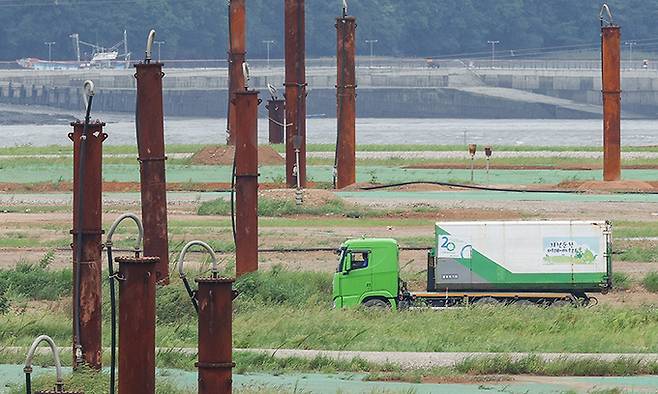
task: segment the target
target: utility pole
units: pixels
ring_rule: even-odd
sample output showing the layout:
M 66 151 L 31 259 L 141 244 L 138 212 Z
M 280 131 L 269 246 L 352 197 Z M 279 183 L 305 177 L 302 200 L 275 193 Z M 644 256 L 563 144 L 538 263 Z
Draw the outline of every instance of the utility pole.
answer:
M 495 45 L 499 44 L 501 42 L 497 40 L 490 40 L 486 42 L 491 45 L 491 68 L 494 68 L 495 62 Z
M 166 41 L 154 41 L 154 44 L 158 45 L 158 58 L 157 62 L 160 63 L 161 63 L 161 46 L 166 44 Z
M 48 61 L 51 62 L 52 60 L 52 46 L 56 44 L 56 42 L 45 42 L 44 44 L 48 46 Z
M 632 68 L 633 50 L 633 46 L 637 45 L 637 42 L 635 41 L 625 41 L 624 44 L 629 46 L 629 63 L 628 68 L 630 69 Z
M 370 45 L 370 66 L 371 70 L 373 66 L 374 50 L 374 44 L 379 42 L 378 41 L 377 39 L 368 39 L 370 40 L 365 40 L 366 43 Z
M 267 68 L 270 69 L 270 49 L 271 45 L 275 44 L 277 42 L 273 40 L 263 40 L 262 43 L 267 45 Z

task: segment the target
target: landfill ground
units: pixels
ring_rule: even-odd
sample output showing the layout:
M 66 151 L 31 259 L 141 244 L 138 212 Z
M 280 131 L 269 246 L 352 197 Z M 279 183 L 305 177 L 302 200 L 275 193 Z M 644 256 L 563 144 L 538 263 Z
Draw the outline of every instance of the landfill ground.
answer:
M 492 169 L 487 177 L 481 159 L 471 184 L 468 159 L 460 156 L 423 159 L 424 168 L 405 168 L 415 163 L 419 151 L 414 154 L 363 159 L 357 172 L 358 185 L 341 191 L 329 191 L 332 167 L 322 161 L 308 168 L 316 188 L 305 190 L 305 205 L 317 208 L 318 214 L 276 213 L 259 217 L 260 268 L 267 270 L 277 266 L 293 271 L 315 271 L 329 274 L 335 270 L 336 257 L 331 250 L 350 237 L 393 237 L 403 246 L 416 248 L 431 247 L 435 221 L 514 220 L 610 220 L 613 224 L 613 270 L 628 276 L 624 286 L 604 295 L 596 295 L 602 307 L 620 308 L 658 305 L 658 295 L 641 284 L 646 275 L 658 271 L 658 170 L 649 166 L 625 170 L 623 176 L 628 182 L 606 190 L 600 181 L 600 170 L 592 165 L 599 157 L 573 153 L 573 157 L 592 169 L 536 168 L 524 169 L 525 163 L 517 163 L 503 169 Z M 35 158 L 31 152 L 0 152 L 0 201 L 0 269 L 9 269 L 22 262 L 37 262 L 50 253 L 49 269 L 69 268 L 71 264 L 71 164 L 65 159 Z M 485 392 L 584 392 L 630 388 L 639 392 L 654 392 L 658 386 L 655 377 L 609 378 L 518 376 L 483 382 L 449 382 L 427 378 L 419 384 L 370 382 L 356 373 L 349 376 L 312 374 L 254 375 L 236 378 L 237 387 L 273 387 L 267 382 L 277 382 L 277 387 L 319 392 Z M 200 207 L 209 201 L 230 199 L 230 167 L 225 165 L 193 165 L 184 157 L 177 157 L 168 166 L 167 180 L 176 184 L 168 194 L 170 246 L 174 257 L 182 244 L 193 239 L 208 241 L 219 250 L 220 264 L 230 264 L 233 259 L 230 214 L 199 214 Z M 129 211 L 140 214 L 139 172 L 131 157 L 114 157 L 109 153 L 104 167 L 105 181 L 103 226 L 106 230 L 117 215 Z M 402 276 L 410 282 L 412 289 L 421 289 L 425 277 L 426 251 L 401 251 Z M 282 190 L 283 166 L 263 166 L 260 175 L 265 184 L 260 193 L 263 199 L 294 200 L 294 193 Z M 423 180 L 524 190 L 506 192 L 421 184 L 370 191 L 361 190 L 361 186 Z M 545 166 L 558 155 L 565 156 L 562 150 L 543 150 L 538 159 L 533 156 L 531 165 Z M 321 209 L 329 200 L 339 200 L 350 212 L 325 212 Z M 130 247 L 131 228 L 119 231 L 115 247 Z M 195 377 L 184 371 L 168 371 L 167 376 L 180 376 L 180 381 L 193 386 Z M 641 160 L 654 159 L 653 152 Z M 307 249 L 303 251 L 280 251 L 286 249 Z

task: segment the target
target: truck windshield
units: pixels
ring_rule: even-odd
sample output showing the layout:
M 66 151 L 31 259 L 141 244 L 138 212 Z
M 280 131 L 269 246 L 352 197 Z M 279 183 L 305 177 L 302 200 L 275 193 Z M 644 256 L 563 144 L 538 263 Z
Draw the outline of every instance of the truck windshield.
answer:
M 337 268 L 336 272 L 340 273 L 342 270 L 343 263 L 345 259 L 346 254 L 346 250 L 345 248 L 341 248 L 339 251 L 339 259 Z

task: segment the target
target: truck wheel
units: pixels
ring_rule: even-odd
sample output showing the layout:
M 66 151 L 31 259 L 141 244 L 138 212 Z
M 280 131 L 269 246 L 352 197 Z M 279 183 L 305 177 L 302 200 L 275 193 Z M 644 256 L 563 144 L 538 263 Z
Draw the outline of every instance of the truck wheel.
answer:
M 375 298 L 371 299 L 369 299 L 364 302 L 363 306 L 368 309 L 388 309 L 390 308 L 390 304 L 385 301 L 381 299 Z

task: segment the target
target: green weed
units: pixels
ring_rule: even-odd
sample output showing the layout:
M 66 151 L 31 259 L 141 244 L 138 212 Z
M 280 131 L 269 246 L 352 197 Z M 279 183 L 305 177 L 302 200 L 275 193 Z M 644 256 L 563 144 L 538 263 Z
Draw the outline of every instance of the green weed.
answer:
M 625 273 L 621 272 L 613 272 L 612 281 L 613 285 L 613 289 L 618 290 L 627 290 L 632 286 L 632 281 L 629 275 Z
M 645 275 L 642 281 L 642 283 L 645 289 L 651 292 L 658 292 L 658 272 L 649 272 L 649 273 Z

